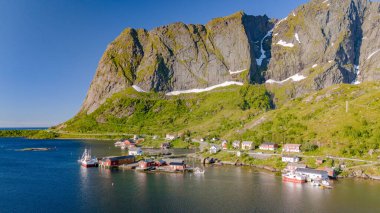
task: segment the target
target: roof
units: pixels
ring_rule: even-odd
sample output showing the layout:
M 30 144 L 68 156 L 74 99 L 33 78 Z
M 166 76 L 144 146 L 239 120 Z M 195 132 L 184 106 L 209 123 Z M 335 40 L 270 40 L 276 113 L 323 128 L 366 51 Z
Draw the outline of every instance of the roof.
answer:
M 252 145 L 253 142 L 251 141 L 243 141 L 242 144 L 245 145 Z
M 232 142 L 235 144 L 238 143 L 240 144 L 240 141 L 237 140 Z
M 184 162 L 172 162 L 168 165 L 172 165 L 179 166 L 184 165 Z
M 211 144 L 210 148 L 216 147 L 214 148 L 220 148 L 220 146 L 216 144 Z
M 124 156 L 110 157 L 106 157 L 103 159 L 116 160 L 127 159 L 131 158 L 135 158 L 135 156 L 131 155 L 127 155 L 129 156 Z
M 271 142 L 270 142 L 265 142 L 260 145 L 273 145 L 271 146 L 276 145 L 278 144 Z
M 284 147 L 288 146 L 293 147 L 299 147 L 302 145 L 300 144 L 285 144 Z
M 294 171 L 302 173 L 317 174 L 322 175 L 326 175 L 329 174 L 325 171 L 312 169 L 304 168 L 298 168 Z
M 287 155 L 283 155 L 282 157 L 289 158 L 300 158 L 297 156 Z

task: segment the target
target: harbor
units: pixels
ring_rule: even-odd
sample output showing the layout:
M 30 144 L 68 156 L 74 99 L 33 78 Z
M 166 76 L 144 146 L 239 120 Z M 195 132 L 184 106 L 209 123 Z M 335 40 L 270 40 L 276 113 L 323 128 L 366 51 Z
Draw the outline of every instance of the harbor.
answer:
M 307 212 L 311 209 L 317 212 L 376 212 L 380 211 L 376 194 L 380 193 L 380 184 L 376 181 L 360 179 L 345 179 L 331 180 L 334 190 L 323 190 L 311 184 L 300 184 L 282 181 L 281 175 L 251 166 L 242 166 L 210 164 L 203 165 L 199 160 L 195 162 L 195 167 L 200 167 L 205 170 L 204 175 L 196 175 L 190 172 L 181 173 L 141 172 L 136 170 L 125 169 L 121 166 L 113 169 L 100 167 L 86 168 L 77 163 L 78 158 L 82 156 L 85 148 L 91 149 L 91 155 L 100 158 L 108 156 L 119 156 L 128 155 L 128 151 L 116 147 L 108 141 L 75 140 L 32 140 L 14 138 L 16 139 L 3 139 L 0 155 L 6 162 L 12 162 L 12 164 L 1 164 L 2 177 L 0 197 L 0 209 L 8 211 L 27 212 L 31 208 L 38 209 L 42 207 L 60 212 L 73 212 L 82 211 L 123 212 L 127 211 L 150 212 L 162 209 L 168 212 L 175 212 L 179 209 L 189 209 L 193 212 L 217 211 L 224 212 L 251 212 L 256 210 L 262 212 Z M 47 152 L 20 152 L 14 151 L 24 147 L 58 147 Z M 194 154 L 193 150 L 169 148 L 169 152 L 176 156 Z M 185 159 L 186 164 L 192 167 L 192 158 Z M 10 199 L 17 195 L 17 204 L 22 201 L 23 205 L 16 205 L 16 200 Z M 61 206 L 63 198 L 69 205 Z M 268 202 L 276 201 L 276 205 L 268 205 Z M 133 167 L 137 163 L 124 165 Z

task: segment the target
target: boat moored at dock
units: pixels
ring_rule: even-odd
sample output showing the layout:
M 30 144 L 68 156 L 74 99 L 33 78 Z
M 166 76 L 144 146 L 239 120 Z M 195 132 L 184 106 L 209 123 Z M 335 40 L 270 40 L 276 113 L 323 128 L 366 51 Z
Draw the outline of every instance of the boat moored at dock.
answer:
M 305 183 L 306 181 L 306 177 L 303 176 L 298 174 L 292 173 L 286 173 L 288 174 L 283 174 L 282 179 L 285 182 L 301 183 Z
M 87 167 L 85 168 L 92 167 L 97 167 L 98 165 L 98 161 L 96 157 L 92 157 L 91 154 L 91 150 L 88 150 L 87 147 L 82 155 L 81 159 L 79 161 L 83 167 Z

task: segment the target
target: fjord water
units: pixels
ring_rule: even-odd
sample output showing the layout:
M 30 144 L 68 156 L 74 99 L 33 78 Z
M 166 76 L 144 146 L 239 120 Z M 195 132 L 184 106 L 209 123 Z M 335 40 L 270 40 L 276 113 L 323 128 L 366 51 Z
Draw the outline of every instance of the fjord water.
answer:
M 341 180 L 334 182 L 334 190 L 323 190 L 306 184 L 300 185 L 289 183 L 283 183 L 280 178 L 270 173 L 260 172 L 252 168 L 234 167 L 207 167 L 205 176 L 197 176 L 190 174 L 149 174 L 132 171 L 114 171 L 95 168 L 86 169 L 79 166 L 77 161 L 85 147 L 90 148 L 95 156 L 116 155 L 123 154 L 121 150 L 114 148 L 112 143 L 103 141 L 59 140 L 30 140 L 18 138 L 0 138 L 0 212 L 380 212 L 380 182 L 364 180 Z M 44 152 L 25 152 L 16 150 L 28 147 L 48 147 L 56 149 Z

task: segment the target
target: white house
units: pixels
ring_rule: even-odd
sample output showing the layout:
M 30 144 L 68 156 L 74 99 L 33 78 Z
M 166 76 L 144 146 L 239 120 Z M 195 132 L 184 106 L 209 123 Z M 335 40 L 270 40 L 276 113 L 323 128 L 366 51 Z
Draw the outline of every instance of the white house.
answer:
M 223 140 L 221 144 L 223 150 L 227 150 L 228 148 L 228 144 L 227 140 Z
M 305 168 L 297 168 L 295 171 L 296 174 L 304 175 L 305 176 L 309 179 L 314 180 L 324 180 L 328 179 L 328 172 L 322 170 L 318 170 Z
M 300 148 L 301 146 L 301 144 L 285 144 L 283 147 L 283 152 L 297 152 L 297 153 L 301 152 Z
M 214 154 L 220 151 L 220 147 L 216 145 L 211 145 L 210 149 L 209 150 L 210 153 L 213 154 Z
M 178 138 L 178 136 L 169 134 L 166 134 L 166 135 L 165 139 L 168 140 L 174 140 Z
M 286 171 L 293 172 L 298 168 L 306 168 L 308 167 L 304 164 L 294 163 L 288 163 L 285 169 Z
M 143 154 L 143 152 L 141 148 L 139 147 L 132 147 L 131 149 L 130 147 L 128 154 L 131 155 L 138 156 Z
M 283 155 L 282 158 L 282 162 L 284 162 L 295 163 L 300 161 L 300 158 L 297 156 L 293 156 Z
M 236 141 L 238 140 L 234 141 L 232 145 L 234 149 L 240 149 L 240 141 Z
M 253 142 L 249 141 L 243 141 L 241 145 L 242 149 L 245 150 L 251 150 L 253 147 Z

